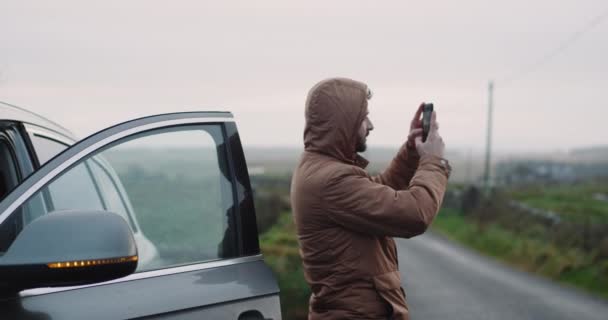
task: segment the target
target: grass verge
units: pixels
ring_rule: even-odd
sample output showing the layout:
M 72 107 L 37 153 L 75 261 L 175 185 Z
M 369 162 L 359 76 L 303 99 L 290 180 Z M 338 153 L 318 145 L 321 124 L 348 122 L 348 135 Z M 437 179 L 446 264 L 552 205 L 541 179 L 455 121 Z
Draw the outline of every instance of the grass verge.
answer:
M 281 301 L 282 317 L 285 319 L 307 319 L 308 311 L 308 301 L 310 294 L 310 290 L 304 278 L 301 260 L 299 254 L 295 226 L 290 212 L 283 212 L 277 223 L 260 237 L 261 249 L 265 260 L 272 269 L 277 277 L 281 291 L 280 297 Z
M 596 251 L 586 253 L 578 249 L 558 247 L 549 241 L 532 237 L 506 229 L 496 224 L 487 224 L 482 227 L 475 222 L 460 214 L 457 210 L 443 209 L 433 223 L 432 229 L 452 240 L 507 263 L 519 269 L 541 275 L 560 282 L 578 287 L 608 299 L 608 259 L 598 259 Z

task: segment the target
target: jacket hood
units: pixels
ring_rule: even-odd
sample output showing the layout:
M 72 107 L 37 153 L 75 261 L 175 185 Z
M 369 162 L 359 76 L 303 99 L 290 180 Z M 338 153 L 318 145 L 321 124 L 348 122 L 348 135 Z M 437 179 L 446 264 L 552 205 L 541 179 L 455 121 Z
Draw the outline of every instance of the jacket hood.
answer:
M 358 129 L 367 114 L 367 85 L 361 82 L 344 78 L 330 78 L 320 82 L 311 89 L 307 97 L 305 109 L 305 118 L 304 143 L 306 151 L 321 153 L 344 162 L 355 163 L 359 160 L 356 151 L 356 146 Z

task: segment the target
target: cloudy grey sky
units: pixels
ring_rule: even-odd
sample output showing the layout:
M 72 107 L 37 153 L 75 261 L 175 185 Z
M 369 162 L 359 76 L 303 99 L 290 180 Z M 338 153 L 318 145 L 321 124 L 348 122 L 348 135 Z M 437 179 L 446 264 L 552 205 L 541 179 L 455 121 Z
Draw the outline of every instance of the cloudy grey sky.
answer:
M 366 82 L 374 91 L 370 116 L 376 127 L 368 142 L 375 146 L 395 146 L 404 139 L 411 116 L 420 101 L 434 101 L 447 147 L 482 149 L 484 145 L 488 79 L 495 79 L 495 145 L 498 150 L 566 150 L 573 147 L 608 144 L 608 18 L 602 20 L 557 55 L 511 83 L 504 82 L 513 75 L 520 74 L 608 9 L 606 0 L 556 0 L 369 1 L 94 1 L 3 1 L 0 5 L 0 100 L 28 108 L 62 124 L 82 137 L 110 125 L 142 115 L 189 110 L 231 110 L 235 115 L 246 146 L 301 146 L 303 123 L 303 106 L 307 90 L 321 79 L 332 76 L 346 76 Z

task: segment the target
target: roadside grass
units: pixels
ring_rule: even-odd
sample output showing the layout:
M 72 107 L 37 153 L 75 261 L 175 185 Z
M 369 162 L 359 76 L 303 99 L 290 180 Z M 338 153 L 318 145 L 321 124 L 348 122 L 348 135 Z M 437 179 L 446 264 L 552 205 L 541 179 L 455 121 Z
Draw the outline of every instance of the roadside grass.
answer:
M 444 208 L 433 222 L 432 229 L 452 240 L 474 249 L 484 254 L 498 259 L 519 269 L 541 275 L 557 281 L 583 289 L 608 299 L 608 258 L 599 258 L 596 251 L 586 253 L 579 249 L 558 247 L 549 241 L 528 235 L 524 232 L 517 233 L 495 224 L 488 224 L 481 226 L 474 221 L 462 215 L 456 210 Z
M 310 294 L 310 290 L 304 278 L 301 260 L 299 254 L 295 226 L 290 212 L 283 212 L 278 221 L 274 226 L 260 236 L 260 243 L 262 252 L 265 260 L 277 276 L 281 292 L 280 296 L 281 300 L 282 317 L 285 319 L 307 319 L 308 311 L 308 301 Z
M 541 209 L 554 211 L 564 218 L 572 221 L 576 221 L 582 218 L 588 218 L 595 223 L 608 223 L 608 203 L 607 201 L 594 198 L 594 195 L 608 195 L 608 183 L 592 182 L 582 184 L 565 185 L 547 186 L 531 186 L 512 190 L 508 192 L 509 196 L 515 200 L 522 202 L 532 207 Z

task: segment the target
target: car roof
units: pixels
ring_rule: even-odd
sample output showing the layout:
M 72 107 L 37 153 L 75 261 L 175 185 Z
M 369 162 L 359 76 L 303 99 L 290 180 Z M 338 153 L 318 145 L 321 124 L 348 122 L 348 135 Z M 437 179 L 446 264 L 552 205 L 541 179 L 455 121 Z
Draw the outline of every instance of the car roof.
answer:
M 58 124 L 40 115 L 15 105 L 0 101 L 0 120 L 4 120 L 15 121 L 40 127 L 54 132 L 65 137 L 73 142 L 75 142 L 79 140 L 72 132 Z M 204 111 L 203 113 L 213 117 L 224 117 L 233 118 L 232 112 L 227 111 Z M 181 112 L 185 114 L 189 112 Z
M 56 123 L 40 115 L 20 107 L 0 101 L 0 120 L 7 120 L 20 122 L 37 126 L 50 130 L 71 140 L 76 141 L 77 139 L 73 133 Z

